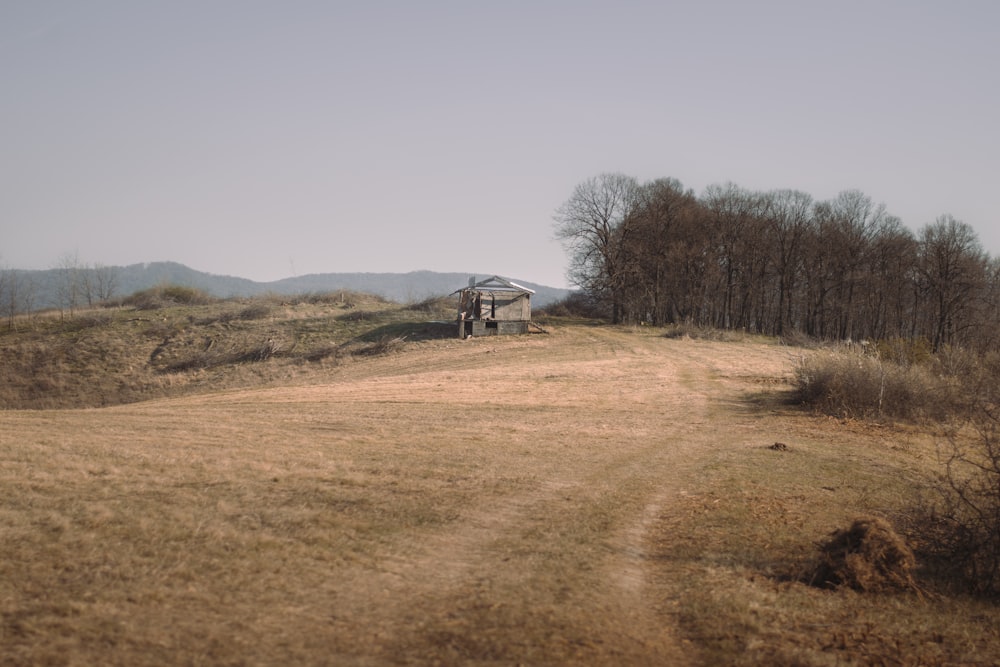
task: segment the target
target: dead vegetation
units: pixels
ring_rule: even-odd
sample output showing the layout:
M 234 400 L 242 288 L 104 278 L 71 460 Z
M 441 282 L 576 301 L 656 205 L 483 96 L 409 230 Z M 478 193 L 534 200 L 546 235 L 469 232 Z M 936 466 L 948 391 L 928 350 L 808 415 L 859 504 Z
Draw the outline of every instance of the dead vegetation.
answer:
M 787 405 L 799 351 L 762 338 L 719 341 L 689 336 L 671 337 L 652 327 L 623 328 L 552 322 L 549 335 L 458 341 L 427 311 L 379 305 L 354 297 L 326 302 L 228 302 L 145 311 L 113 311 L 113 321 L 72 331 L 39 322 L 7 341 L 19 349 L 3 363 L 39 364 L 34 408 L 51 395 L 72 406 L 100 404 L 93 393 L 111 386 L 101 374 L 127 359 L 157 386 L 133 398 L 171 397 L 96 410 L 0 411 L 0 662 L 7 664 L 640 664 L 815 665 L 844 664 L 991 664 L 1000 653 L 1000 610 L 928 574 L 924 527 L 911 511 L 938 467 L 934 436 L 919 427 L 806 414 Z M 185 359 L 238 353 L 260 357 L 170 370 Z M 374 314 L 370 319 L 337 319 L 352 309 Z
M 823 588 L 836 588 L 844 586 L 860 592 L 879 593 L 905 591 L 920 592 L 914 576 L 916 561 L 912 550 L 887 521 L 878 517 L 855 518 L 849 528 L 836 530 L 819 548 L 821 558 L 816 568 L 808 578 L 807 583 Z
M 394 304 L 378 297 L 346 292 L 285 297 L 267 296 L 250 299 L 218 300 L 192 288 L 164 286 L 132 295 L 116 304 L 58 319 L 36 316 L 22 319 L 17 328 L 0 329 L 0 409 L 99 407 L 202 391 L 207 384 L 219 389 L 292 381 L 357 356 L 385 354 L 397 350 L 403 340 L 420 341 L 452 337 L 453 328 L 435 322 L 455 317 L 447 300 L 429 300 L 413 306 Z
M 804 355 L 795 368 L 796 401 L 810 408 L 829 415 L 857 419 L 889 419 L 943 423 L 965 419 L 977 408 L 977 398 L 984 386 L 994 386 L 1000 378 L 1000 357 L 992 353 L 981 355 L 958 349 L 946 348 L 932 355 L 922 342 L 887 341 L 875 344 L 827 347 Z

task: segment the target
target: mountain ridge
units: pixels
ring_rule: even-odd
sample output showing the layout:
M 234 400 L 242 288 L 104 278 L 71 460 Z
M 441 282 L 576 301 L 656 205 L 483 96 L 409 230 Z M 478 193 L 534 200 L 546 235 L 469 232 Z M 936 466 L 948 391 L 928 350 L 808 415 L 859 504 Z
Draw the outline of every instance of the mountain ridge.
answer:
M 410 303 L 434 297 L 447 295 L 467 285 L 470 277 L 490 277 L 492 273 L 466 273 L 419 270 L 402 273 L 376 272 L 337 272 L 309 274 L 262 282 L 235 276 L 214 274 L 190 268 L 178 262 L 160 261 L 102 268 L 114 272 L 116 287 L 113 296 L 118 297 L 166 284 L 197 288 L 219 298 L 247 297 L 270 293 L 287 295 L 347 290 L 368 293 L 399 303 Z M 64 280 L 65 268 L 39 270 L 12 270 L 34 290 L 34 309 L 56 308 L 60 306 L 60 280 Z M 539 307 L 561 300 L 573 292 L 568 289 L 551 287 L 509 276 L 502 276 L 535 291 L 534 304 Z M 79 268 L 82 273 L 97 269 Z

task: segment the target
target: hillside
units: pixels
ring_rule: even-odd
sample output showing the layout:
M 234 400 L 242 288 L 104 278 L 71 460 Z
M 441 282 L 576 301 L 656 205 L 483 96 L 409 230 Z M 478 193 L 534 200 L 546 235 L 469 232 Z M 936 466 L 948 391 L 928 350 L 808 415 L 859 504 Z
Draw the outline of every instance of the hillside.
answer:
M 412 303 L 430 298 L 447 295 L 468 284 L 470 273 L 444 273 L 428 271 L 417 271 L 405 273 L 324 273 L 292 277 L 270 282 L 258 282 L 238 277 L 217 275 L 198 271 L 174 262 L 155 262 L 103 269 L 113 272 L 116 284 L 114 295 L 121 297 L 161 285 L 176 285 L 197 288 L 219 298 L 244 297 L 269 294 L 290 295 L 348 290 L 377 295 L 400 304 Z M 16 270 L 25 287 L 30 285 L 33 292 L 33 306 L 39 309 L 59 307 L 61 274 L 59 269 L 28 271 Z M 536 291 L 532 301 L 538 308 L 567 297 L 571 290 L 550 287 L 507 277 Z M 479 273 L 480 279 L 493 274 Z M 90 269 L 79 269 L 84 275 Z
M 383 351 L 402 342 L 456 337 L 454 299 L 444 298 L 403 306 L 375 296 L 347 291 L 286 297 L 274 295 L 193 303 L 177 303 L 152 296 L 132 306 L 90 309 L 62 319 L 55 316 L 24 318 L 16 329 L 0 329 L 0 409 L 98 407 L 202 391 L 275 383 L 313 374 L 356 357 Z
M 89 313 L 69 321 L 35 320 L 32 328 L 2 335 L 2 369 L 34 367 L 33 384 L 5 390 L 6 410 L 0 410 L 0 638 L 0 664 L 366 664 L 725 665 L 992 664 L 1000 653 L 1000 609 L 947 588 L 928 567 L 919 570 L 922 592 L 863 592 L 807 586 L 807 574 L 818 560 L 817 543 L 862 514 L 889 519 L 915 545 L 924 537 L 913 510 L 935 471 L 935 439 L 919 429 L 832 419 L 802 412 L 787 402 L 791 374 L 806 351 L 765 338 L 729 335 L 727 340 L 697 340 L 652 327 L 624 328 L 561 320 L 546 321 L 547 334 L 459 340 L 438 318 L 437 302 L 409 308 L 346 292 L 342 299 L 264 299 Z M 99 409 L 15 410 L 13 403 L 43 407 L 110 405 Z

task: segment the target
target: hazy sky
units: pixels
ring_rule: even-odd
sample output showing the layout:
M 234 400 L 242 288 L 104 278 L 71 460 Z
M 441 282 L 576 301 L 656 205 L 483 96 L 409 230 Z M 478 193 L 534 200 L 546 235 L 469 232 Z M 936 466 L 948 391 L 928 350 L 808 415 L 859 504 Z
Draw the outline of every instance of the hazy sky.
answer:
M 84 263 L 122 264 L 173 259 L 196 269 L 263 280 L 320 272 L 437 270 L 499 275 L 564 287 L 565 253 L 553 238 L 552 215 L 578 182 L 604 171 L 620 171 L 644 180 L 672 176 L 699 193 L 710 184 L 730 181 L 750 189 L 794 188 L 825 200 L 845 189 L 860 189 L 915 230 L 946 212 L 973 226 L 989 253 L 1000 256 L 1000 2 L 951 0 L 604 2 L 534 1 L 65 0 L 0 0 L 0 266 L 49 269 L 69 253 Z

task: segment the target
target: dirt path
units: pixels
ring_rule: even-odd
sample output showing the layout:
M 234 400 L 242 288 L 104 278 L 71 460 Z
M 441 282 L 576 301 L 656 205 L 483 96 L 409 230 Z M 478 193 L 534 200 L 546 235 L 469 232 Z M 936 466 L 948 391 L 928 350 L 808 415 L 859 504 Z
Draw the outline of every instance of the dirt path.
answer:
M 222 536 L 244 545 L 222 575 L 206 576 L 191 555 L 184 574 L 208 599 L 226 602 L 210 611 L 174 592 L 158 592 L 157 612 L 140 604 L 131 610 L 135 648 L 227 642 L 250 651 L 247 663 L 400 664 L 694 664 L 698 659 L 678 637 L 669 566 L 650 564 L 649 529 L 671 512 L 672 500 L 698 485 L 695 472 L 707 456 L 757 438 L 743 399 L 763 381 L 779 381 L 791 370 L 791 353 L 774 346 L 667 339 L 642 331 L 573 327 L 542 335 L 500 340 L 440 341 L 412 346 L 402 353 L 336 368 L 325 383 L 155 402 L 107 410 L 1 414 L 0 428 L 27 443 L 53 443 L 81 470 L 105 464 L 87 458 L 112 454 L 119 473 L 103 481 L 135 495 L 142 474 L 173 490 L 166 503 L 189 503 L 200 518 L 179 518 L 177 531 Z M 166 614 L 175 634 L 155 638 L 143 622 L 155 613 Z M 76 494 L 99 494 L 85 478 Z M 177 628 L 202 627 L 193 640 Z M 268 551 L 263 560 L 251 560 L 247 550 Z M 198 488 L 188 501 L 180 489 Z
M 371 377 L 324 389 L 331 400 L 365 403 L 371 401 L 460 401 L 472 410 L 498 407 L 517 420 L 517 410 L 545 407 L 547 415 L 560 406 L 572 416 L 524 433 L 501 436 L 503 418 L 484 421 L 481 437 L 472 436 L 482 448 L 527 446 L 533 449 L 530 461 L 535 482 L 463 509 L 456 521 L 443 530 L 422 534 L 378 574 L 358 573 L 357 587 L 339 591 L 347 610 L 340 621 L 347 634 L 372 633 L 372 652 L 388 657 L 404 655 L 415 661 L 613 664 L 683 665 L 694 658 L 676 636 L 670 586 L 659 563 L 655 575 L 648 573 L 647 532 L 670 508 L 672 499 L 698 483 L 693 474 L 702 459 L 731 441 L 734 416 L 726 409 L 761 376 L 779 378 L 789 369 L 773 348 L 737 346 L 726 359 L 717 344 L 668 340 L 605 329 L 558 331 L 556 343 L 548 339 L 493 345 L 488 340 L 460 344 L 458 356 L 442 367 L 440 355 L 384 360 L 384 369 L 366 368 Z M 455 438 L 469 438 L 467 430 L 457 428 Z M 454 392 L 472 394 L 456 400 Z M 469 385 L 454 382 L 469 377 Z

